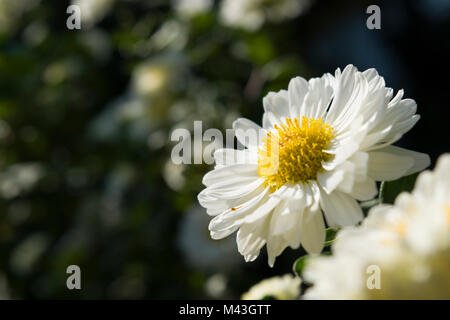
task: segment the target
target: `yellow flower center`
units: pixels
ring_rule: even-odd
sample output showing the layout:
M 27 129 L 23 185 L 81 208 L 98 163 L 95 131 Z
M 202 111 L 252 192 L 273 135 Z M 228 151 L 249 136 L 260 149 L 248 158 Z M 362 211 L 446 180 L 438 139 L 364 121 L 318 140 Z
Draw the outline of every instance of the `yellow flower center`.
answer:
M 286 118 L 286 124 L 275 125 L 275 130 L 268 133 L 267 137 L 264 138 L 262 147 L 258 151 L 258 170 L 259 176 L 264 177 L 266 185 L 271 187 L 272 191 L 276 190 L 286 183 L 294 184 L 300 182 L 305 182 L 309 180 L 316 179 L 317 175 L 322 169 L 322 162 L 331 160 L 332 155 L 325 152 L 329 144 L 333 137 L 333 128 L 327 124 L 323 122 L 321 118 L 317 119 L 302 116 L 301 123 L 299 118 Z

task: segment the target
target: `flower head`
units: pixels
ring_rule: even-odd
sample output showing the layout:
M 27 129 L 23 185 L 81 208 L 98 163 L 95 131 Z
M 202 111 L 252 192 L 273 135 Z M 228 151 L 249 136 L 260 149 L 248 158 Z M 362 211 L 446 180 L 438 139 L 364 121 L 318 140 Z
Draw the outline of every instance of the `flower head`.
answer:
M 300 288 L 301 280 L 299 277 L 295 277 L 290 274 L 287 274 L 282 277 L 278 276 L 263 280 L 257 284 L 250 288 L 250 290 L 242 295 L 242 300 L 260 300 L 265 299 L 288 300 L 293 300 L 298 298 L 300 293 Z
M 310 253 L 318 253 L 322 250 L 325 238 L 325 223 L 322 212 L 328 225 L 335 228 L 357 224 L 364 217 L 357 200 L 369 200 L 377 194 L 376 181 L 392 180 L 421 170 L 429 165 L 429 156 L 390 145 L 396 141 L 417 122 L 416 103 L 410 99 L 402 99 L 403 91 L 398 92 L 394 97 L 392 88 L 385 87 L 384 79 L 373 69 L 360 72 L 350 64 L 342 72 L 338 68 L 334 76 L 330 74 L 308 80 L 298 77 L 291 80 L 288 89 L 270 93 L 263 99 L 264 111 L 262 128 L 248 119 L 237 119 L 233 125 L 238 141 L 245 146 L 246 150 L 222 149 L 215 152 L 216 167 L 204 177 L 203 182 L 207 188 L 198 195 L 199 203 L 214 217 L 209 226 L 213 239 L 222 239 L 237 230 L 237 242 L 239 251 L 248 262 L 256 259 L 262 247 L 267 244 L 269 264 L 273 265 L 276 257 L 288 246 L 298 248 L 301 244 Z
M 450 272 L 448 267 L 450 260 L 450 154 L 441 156 L 434 172 L 427 171 L 420 174 L 412 193 L 403 193 L 398 196 L 394 205 L 383 205 L 372 208 L 369 214 L 360 227 L 348 227 L 339 232 L 334 245 L 332 256 L 311 258 L 305 268 L 304 277 L 314 285 L 306 292 L 305 297 L 315 299 L 450 299 Z M 369 275 L 366 269 L 371 266 L 377 266 L 379 270 L 379 287 L 370 289 L 367 285 Z

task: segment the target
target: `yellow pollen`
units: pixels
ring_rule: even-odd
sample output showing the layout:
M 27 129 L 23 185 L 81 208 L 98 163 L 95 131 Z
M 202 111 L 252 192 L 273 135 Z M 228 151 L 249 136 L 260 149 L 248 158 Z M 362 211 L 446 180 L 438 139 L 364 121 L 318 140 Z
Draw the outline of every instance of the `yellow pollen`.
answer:
M 262 147 L 258 151 L 258 172 L 260 176 L 265 178 L 265 184 L 270 187 L 274 191 L 287 183 L 293 184 L 310 180 L 316 179 L 317 175 L 322 169 L 322 162 L 331 160 L 332 155 L 324 151 L 328 148 L 329 144 L 333 137 L 333 128 L 322 121 L 322 118 L 316 119 L 302 116 L 301 123 L 299 118 L 287 118 L 285 124 L 275 125 L 275 131 L 269 132 L 266 138 L 264 138 Z
M 408 228 L 407 224 L 405 220 L 399 220 L 391 223 L 385 226 L 383 229 L 392 235 L 392 232 L 401 238 L 403 238 L 406 236 L 407 228 Z M 387 246 L 392 246 L 395 242 L 393 238 L 391 236 L 380 241 L 381 244 Z
M 390 247 L 394 245 L 394 243 L 395 243 L 393 239 L 392 238 L 390 239 L 382 239 L 380 242 L 381 245 Z
M 407 227 L 405 222 L 403 221 L 399 221 L 399 222 L 394 224 L 393 227 L 393 231 L 400 235 L 400 236 L 404 237 L 406 233 L 406 227 Z

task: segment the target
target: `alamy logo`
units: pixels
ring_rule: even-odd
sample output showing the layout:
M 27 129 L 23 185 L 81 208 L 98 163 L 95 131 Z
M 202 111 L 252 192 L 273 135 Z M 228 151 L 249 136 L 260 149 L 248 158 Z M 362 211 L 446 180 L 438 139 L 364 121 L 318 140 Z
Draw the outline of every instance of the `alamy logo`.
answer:
M 372 14 L 367 18 L 366 25 L 369 30 L 377 29 L 381 29 L 381 10 L 379 6 L 375 5 L 371 5 L 367 8 L 366 13 L 368 14 Z
M 189 130 L 182 128 L 178 128 L 172 131 L 170 138 L 171 142 L 177 142 L 172 149 L 171 156 L 172 162 L 177 165 L 184 164 L 200 164 L 205 163 L 211 165 L 215 163 L 224 163 L 245 164 L 248 160 L 245 153 L 233 152 L 214 153 L 216 151 L 223 148 L 231 149 L 235 149 L 235 136 L 240 138 L 236 150 L 244 150 L 244 145 L 259 145 L 266 135 L 263 129 L 247 128 L 249 129 L 227 129 L 225 138 L 220 130 L 213 128 L 208 129 L 203 133 L 202 121 L 194 121 L 194 125 L 193 136 Z M 275 137 L 267 144 L 267 148 L 259 151 L 259 155 L 265 160 L 262 164 L 264 168 L 264 174 L 274 174 L 278 171 L 279 165 L 279 140 Z
M 366 273 L 370 275 L 366 281 L 366 285 L 369 290 L 377 289 L 381 289 L 381 270 L 379 266 L 377 265 L 369 265 L 366 270 Z
M 77 265 L 71 265 L 67 267 L 66 272 L 66 273 L 71 275 L 66 279 L 66 285 L 69 290 L 77 289 L 81 289 L 81 270 L 79 266 Z
M 66 23 L 66 25 L 69 30 L 77 29 L 77 30 L 81 29 L 81 10 L 79 6 L 77 5 L 71 5 L 67 7 L 66 13 L 71 15 L 67 18 Z

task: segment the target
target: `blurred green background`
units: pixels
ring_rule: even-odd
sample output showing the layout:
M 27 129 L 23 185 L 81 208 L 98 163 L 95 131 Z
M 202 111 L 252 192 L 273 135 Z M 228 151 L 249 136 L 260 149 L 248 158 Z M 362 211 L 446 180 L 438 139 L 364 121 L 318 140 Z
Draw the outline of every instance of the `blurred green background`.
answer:
M 237 298 L 252 285 L 266 277 L 290 272 L 295 258 L 302 254 L 301 250 L 286 250 L 273 269 L 268 267 L 265 248 L 256 262 L 246 264 L 237 251 L 234 236 L 222 241 L 210 240 L 207 228 L 209 217 L 197 204 L 196 195 L 202 190 L 201 177 L 211 168 L 206 165 L 174 165 L 170 160 L 170 133 L 178 127 L 192 130 L 194 120 L 203 120 L 203 129 L 218 128 L 225 131 L 237 117 L 245 116 L 259 123 L 262 115 L 262 97 L 269 91 L 285 88 L 292 77 L 299 75 L 309 78 L 352 63 L 362 70 L 374 66 L 394 90 L 404 88 L 406 97 L 415 99 L 422 117 L 417 126 L 400 141 L 401 146 L 431 154 L 433 163 L 439 154 L 449 150 L 448 121 L 443 116 L 448 109 L 449 30 L 450 0 L 381 1 L 231 0 L 76 0 L 72 1 L 0 0 L 0 299 L 124 299 Z M 67 290 L 66 267 L 79 264 L 82 272 L 82 290 Z M 71 4 L 81 5 L 81 30 L 68 30 L 66 8 Z M 381 30 L 368 30 L 366 9 L 372 3 L 381 7 Z

